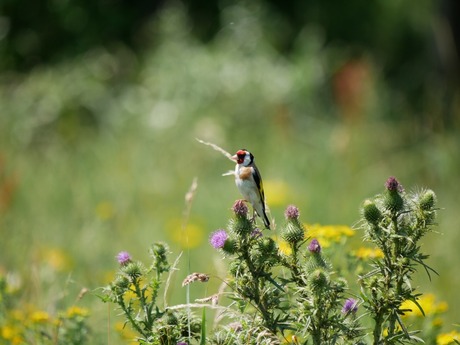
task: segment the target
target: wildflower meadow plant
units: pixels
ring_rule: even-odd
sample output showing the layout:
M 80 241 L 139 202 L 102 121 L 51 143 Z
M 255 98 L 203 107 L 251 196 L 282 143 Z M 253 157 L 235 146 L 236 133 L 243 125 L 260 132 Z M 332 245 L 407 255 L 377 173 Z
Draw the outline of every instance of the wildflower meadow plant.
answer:
M 348 256 L 354 262 L 366 259 L 368 264 L 361 269 L 357 278 L 342 276 L 341 271 L 334 268 L 329 257 L 334 252 L 321 244 L 322 240 L 309 234 L 309 229 L 301 222 L 299 209 L 292 204 L 286 208 L 284 221 L 277 232 L 261 231 L 250 214 L 245 201 L 237 200 L 232 208 L 232 215 L 226 227 L 212 232 L 208 242 L 228 263 L 228 275 L 222 278 L 225 287 L 210 297 L 176 306 L 168 306 L 158 300 L 160 285 L 164 284 L 166 290 L 170 281 L 162 275 L 173 272 L 167 260 L 168 249 L 165 244 L 155 244 L 150 251 L 154 262 L 148 267 L 134 260 L 127 252 L 118 253 L 119 271 L 115 280 L 105 289 L 101 297 L 104 301 L 116 304 L 133 330 L 137 332 L 139 344 L 255 344 L 375 344 L 399 344 L 423 341 L 424 333 L 412 328 L 411 318 L 414 308 L 424 315 L 423 294 L 410 284 L 413 274 L 421 267 L 431 276 L 435 271 L 426 264 L 427 254 L 422 253 L 420 241 L 435 225 L 436 197 L 433 191 L 425 189 L 407 193 L 397 179 L 391 176 L 386 182 L 383 192 L 363 202 L 358 230 L 363 230 L 363 240 L 368 243 L 366 251 L 360 250 Z M 195 282 L 205 283 L 214 278 L 204 273 L 191 273 L 183 280 L 183 288 Z M 452 344 L 458 333 L 453 332 L 440 335 L 438 326 L 428 339 L 449 344 L 445 340 L 452 334 Z M 217 310 L 213 330 L 207 330 L 206 312 L 207 308 Z M 359 290 L 354 292 L 346 280 L 357 279 Z M 202 308 L 201 320 L 192 312 L 192 308 Z M 349 237 L 349 229 L 339 229 Z
M 22 306 L 15 293 L 10 291 L 10 288 L 6 278 L 0 275 L 0 344 L 11 344 L 18 345 L 35 344 L 48 345 L 61 344 L 76 345 L 87 344 L 89 340 L 90 329 L 88 321 L 89 314 L 89 310 L 75 305 L 53 313 L 30 306 Z M 78 301 L 89 291 L 85 288 L 80 291 Z
M 120 265 L 116 278 L 109 286 L 103 289 L 103 293 L 99 295 L 102 301 L 116 304 L 129 325 L 138 335 L 136 339 L 141 344 L 174 344 L 199 337 L 200 323 L 195 318 L 191 319 L 189 314 L 178 311 L 167 310 L 164 305 L 160 307 L 159 296 L 163 274 L 168 273 L 171 268 L 167 258 L 169 248 L 163 243 L 155 243 L 149 250 L 152 261 L 149 267 L 145 267 L 141 262 L 132 260 L 131 256 L 126 252 L 120 252 L 117 256 L 117 260 Z
M 373 338 L 373 344 L 419 341 L 416 331 L 411 331 L 403 321 L 401 316 L 411 310 L 401 308 L 404 301 L 411 300 L 423 312 L 422 306 L 417 302 L 421 295 L 411 284 L 411 280 L 418 267 L 423 267 L 429 276 L 437 272 L 426 264 L 427 255 L 421 252 L 420 239 L 430 231 L 435 224 L 436 212 L 436 197 L 433 191 L 424 189 L 416 192 L 406 193 L 396 178 L 390 177 L 385 184 L 385 192 L 365 201 L 362 208 L 363 221 L 362 226 L 366 240 L 371 242 L 383 252 L 383 258 L 375 259 L 370 271 L 359 278 L 362 289 L 363 304 L 374 321 Z

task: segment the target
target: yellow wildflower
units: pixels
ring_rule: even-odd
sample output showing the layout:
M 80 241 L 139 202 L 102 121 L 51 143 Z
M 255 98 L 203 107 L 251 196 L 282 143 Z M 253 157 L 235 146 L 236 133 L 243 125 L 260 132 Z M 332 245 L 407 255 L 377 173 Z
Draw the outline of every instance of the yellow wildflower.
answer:
M 432 325 L 435 327 L 441 327 L 443 325 L 444 321 L 441 317 L 437 317 L 432 321 Z
M 286 331 L 282 338 L 284 338 L 282 342 L 283 345 L 299 345 L 300 343 L 299 337 L 293 332 L 295 331 Z
M 352 251 L 352 255 L 360 259 L 376 259 L 383 258 L 384 256 L 383 252 L 378 248 L 359 247 L 356 251 Z
M 83 308 L 76 306 L 72 306 L 67 309 L 66 314 L 67 318 L 81 317 L 85 317 L 89 315 L 89 311 L 85 308 Z
M 54 270 L 59 271 L 67 271 L 72 268 L 72 264 L 71 259 L 67 253 L 63 250 L 58 248 L 47 248 L 43 253 L 43 258 Z
M 305 224 L 306 234 L 308 237 L 315 238 L 320 242 L 322 247 L 325 248 L 329 247 L 333 242 L 337 243 L 348 237 L 354 236 L 355 231 L 348 226 L 344 225 L 327 225 L 313 224 L 311 225 Z
M 133 290 L 134 288 L 132 284 L 131 287 L 127 290 L 125 292 L 123 296 L 124 300 L 127 301 L 133 300 L 138 298 L 136 294 Z
M 31 322 L 36 324 L 37 323 L 45 323 L 49 321 L 50 319 L 50 317 L 48 313 L 44 311 L 39 310 L 31 313 L 30 318 Z
M 276 241 L 278 245 L 278 249 L 280 253 L 281 254 L 287 256 L 291 255 L 292 251 L 291 247 L 288 242 L 285 241 L 281 239 L 277 239 Z
M 19 327 L 6 325 L 0 328 L 0 336 L 5 340 L 9 340 L 9 344 L 15 345 L 17 344 L 21 344 L 24 342 L 23 341 Z
M 117 330 L 123 339 L 129 341 L 128 344 L 131 345 L 135 345 L 139 343 L 136 341 L 137 335 L 135 332 L 128 327 L 125 327 L 125 323 L 121 322 L 117 322 L 115 325 L 116 332 Z
M 9 312 L 9 314 L 11 319 L 22 322 L 25 320 L 25 314 L 23 310 L 15 309 L 14 309 Z
M 460 341 L 460 333 L 454 330 L 448 333 L 445 333 L 437 335 L 436 342 L 437 345 L 444 345 L 455 344 L 455 341 L 453 340 Z
M 417 301 L 422 308 L 426 316 L 439 314 L 445 312 L 448 308 L 447 303 L 443 301 L 439 302 L 436 301 L 434 294 L 425 294 L 420 297 Z M 423 314 L 415 303 L 409 300 L 405 300 L 401 305 L 400 309 L 409 309 L 413 310 L 409 312 L 405 312 L 405 317 L 413 316 L 418 317 L 423 316 Z

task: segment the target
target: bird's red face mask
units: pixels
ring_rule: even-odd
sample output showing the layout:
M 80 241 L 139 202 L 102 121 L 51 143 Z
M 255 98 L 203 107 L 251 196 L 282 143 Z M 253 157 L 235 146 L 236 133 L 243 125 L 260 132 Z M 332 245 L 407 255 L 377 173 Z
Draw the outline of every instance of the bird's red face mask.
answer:
M 235 156 L 231 157 L 239 164 L 242 164 L 244 161 L 246 155 L 246 151 L 242 150 L 238 150 L 240 151 L 237 151 Z

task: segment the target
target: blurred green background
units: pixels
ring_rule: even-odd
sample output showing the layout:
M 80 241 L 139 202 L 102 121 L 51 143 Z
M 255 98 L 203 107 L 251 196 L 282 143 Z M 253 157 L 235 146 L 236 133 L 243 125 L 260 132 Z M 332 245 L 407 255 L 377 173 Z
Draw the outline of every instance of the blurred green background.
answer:
M 284 207 L 294 202 L 306 223 L 353 225 L 358 220 L 361 201 L 382 191 L 386 178 L 395 175 L 407 190 L 427 186 L 437 193 L 440 207 L 438 232 L 427 236 L 423 249 L 432 256 L 429 262 L 441 275 L 430 280 L 421 271 L 416 282 L 422 292 L 432 292 L 449 304 L 445 322 L 446 329 L 459 322 L 458 311 L 460 221 L 458 217 L 460 162 L 459 4 L 455 1 L 300 1 L 199 1 L 43 0 L 32 2 L 4 0 L 0 3 L 0 251 L 0 271 L 18 291 L 21 301 L 51 312 L 75 302 L 81 288 L 95 289 L 110 282 L 116 267 L 115 254 L 124 249 L 137 259 L 148 260 L 148 247 L 156 240 L 168 241 L 173 252 L 172 260 L 185 248 L 171 291 L 171 302 L 185 303 L 185 292 L 178 286 L 190 269 L 225 276 L 221 258 L 208 244 L 209 233 L 226 225 L 233 201 L 240 197 L 231 177 L 220 176 L 234 165 L 219 153 L 197 142 L 195 138 L 213 142 L 232 153 L 243 147 L 253 152 L 264 179 L 267 201 L 276 222 L 282 224 Z M 92 341 L 104 343 L 107 336 L 108 308 L 89 294 L 78 303 L 91 309 Z M 187 226 L 184 231 L 185 194 L 196 176 L 198 184 Z M 192 296 L 203 297 L 203 287 L 192 287 Z M 359 246 L 363 235 L 359 232 L 350 245 Z

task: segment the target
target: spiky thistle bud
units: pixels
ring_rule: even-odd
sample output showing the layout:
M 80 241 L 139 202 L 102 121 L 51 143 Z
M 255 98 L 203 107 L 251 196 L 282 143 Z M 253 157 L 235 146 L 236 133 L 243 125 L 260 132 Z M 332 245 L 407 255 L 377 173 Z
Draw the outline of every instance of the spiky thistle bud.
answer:
M 237 249 L 237 242 L 235 239 L 231 238 L 227 238 L 222 248 L 221 248 L 225 253 L 230 255 L 235 254 L 235 253 Z
M 315 270 L 314 270 L 311 275 L 310 274 L 309 281 L 311 286 L 314 291 L 319 291 L 326 287 L 328 283 L 328 275 L 323 269 L 319 268 Z
M 277 251 L 276 245 L 275 241 L 272 238 L 268 237 L 264 237 L 260 243 L 260 250 L 266 255 L 274 253 Z
M 179 323 L 179 321 L 177 317 L 173 312 L 169 311 L 168 311 L 165 316 L 165 320 L 167 325 L 178 325 Z
M 126 275 L 130 277 L 131 280 L 134 280 L 142 276 L 143 272 L 143 268 L 141 263 L 139 262 L 130 262 L 130 263 L 122 267 L 121 269 Z
M 153 244 L 150 249 L 149 252 L 153 260 L 152 268 L 153 266 L 157 271 L 159 273 L 167 272 L 169 269 L 169 265 L 167 257 L 168 251 L 169 250 L 167 244 L 160 242 Z
M 337 290 L 342 291 L 346 291 L 344 290 L 348 289 L 348 283 L 346 279 L 342 277 L 338 277 L 340 278 L 337 278 L 336 283 L 335 285 Z
M 436 203 L 436 197 L 435 193 L 431 190 L 426 190 L 420 198 L 419 203 L 421 209 L 425 211 L 430 210 L 433 208 Z
M 118 276 L 113 283 L 114 288 L 118 290 L 118 289 L 120 290 L 119 292 L 123 293 L 124 291 L 128 289 L 128 288 L 131 283 L 127 277 L 125 276 Z
M 282 238 L 288 243 L 293 244 L 297 243 L 303 240 L 305 235 L 305 231 L 302 225 L 299 220 L 299 212 L 298 208 L 293 205 L 286 207 L 285 216 L 287 223 L 281 234 Z
M 249 235 L 253 232 L 253 225 L 251 221 L 247 218 L 245 217 L 237 216 L 229 222 L 229 230 L 241 237 L 245 237 Z
M 288 222 L 283 230 L 281 234 L 282 238 L 287 242 L 291 244 L 294 244 L 299 242 L 303 240 L 305 235 L 305 232 L 301 224 L 297 221 L 295 222 Z
M 377 207 L 375 203 L 371 200 L 368 199 L 364 201 L 362 209 L 362 214 L 365 220 L 371 224 L 375 225 L 379 223 L 379 222 L 382 218 L 382 214 L 380 210 Z
M 402 210 L 404 205 L 404 201 L 400 193 L 403 191 L 403 187 L 397 180 L 394 176 L 387 179 L 385 185 L 386 189 L 384 195 L 384 205 L 386 209 L 395 212 Z
M 157 257 L 162 259 L 166 259 L 167 255 L 168 249 L 167 245 L 164 243 L 156 243 L 151 246 L 150 253 L 153 257 Z

